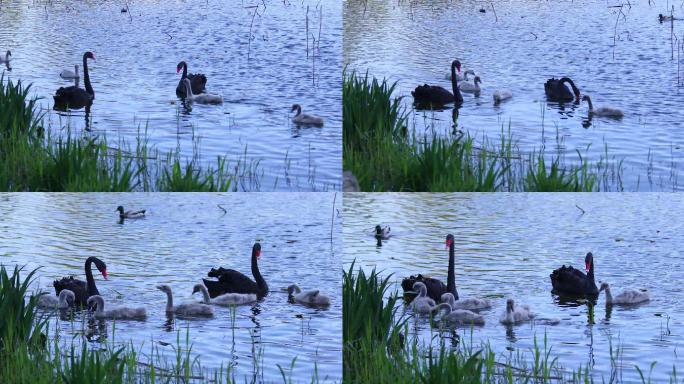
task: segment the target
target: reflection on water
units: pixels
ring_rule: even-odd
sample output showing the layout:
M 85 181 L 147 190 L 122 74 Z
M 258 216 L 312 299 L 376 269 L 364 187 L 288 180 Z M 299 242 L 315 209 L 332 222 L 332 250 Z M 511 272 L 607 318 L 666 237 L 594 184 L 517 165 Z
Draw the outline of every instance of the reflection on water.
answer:
M 112 143 L 122 136 L 133 145 L 140 131 L 147 131 L 150 143 L 165 151 L 180 149 L 185 156 L 192 156 L 193 138 L 200 140 L 201 160 L 214 162 L 217 156 L 227 155 L 236 160 L 247 151 L 248 160 L 259 160 L 264 174 L 259 183 L 260 190 L 318 190 L 339 188 L 341 147 L 341 3 L 335 0 L 293 2 L 271 1 L 252 1 L 236 4 L 219 1 L 149 1 L 130 4 L 130 12 L 121 13 L 121 4 L 101 1 L 77 2 L 60 0 L 47 2 L 22 0 L 0 3 L 0 50 L 11 49 L 13 70 L 5 75 L 32 85 L 32 94 L 42 98 L 40 105 L 45 109 L 52 109 L 52 96 L 59 87 L 71 85 L 71 81 L 59 77 L 60 72 L 77 64 L 83 72 L 81 59 L 84 51 L 93 51 L 97 59 L 89 62 L 90 76 L 96 96 L 88 122 L 84 110 L 67 113 L 52 111 L 46 116 L 54 130 L 68 124 L 75 133 L 89 127 L 94 134 L 106 134 Z M 203 72 L 208 78 L 207 91 L 222 95 L 225 101 L 222 106 L 194 105 L 190 112 L 174 94 L 180 77 L 175 67 L 182 59 L 188 63 L 190 73 Z M 324 128 L 297 128 L 291 122 L 290 105 L 298 103 L 326 120 Z
M 682 359 L 675 356 L 675 348 L 684 341 L 684 310 L 681 304 L 684 297 L 679 284 L 684 275 L 680 267 L 684 260 L 680 252 L 684 227 L 684 196 L 665 194 L 440 194 L 417 193 L 366 194 L 345 194 L 344 209 L 344 264 L 346 270 L 353 260 L 364 269 L 376 268 L 385 276 L 393 273 L 394 288 L 401 293 L 400 279 L 411 274 L 421 273 L 446 281 L 448 252 L 444 247 L 444 236 L 449 232 L 456 236 L 456 285 L 461 298 L 490 298 L 493 302 L 492 309 L 480 312 L 485 316 L 485 326 L 473 328 L 473 344 L 478 347 L 481 340 L 489 342 L 496 353 L 508 354 L 508 350 L 526 352 L 533 348 L 535 335 L 541 344 L 545 334 L 563 366 L 572 370 L 589 365 L 596 375 L 609 379 L 611 369 L 610 342 L 621 347 L 625 382 L 639 380 L 634 365 L 646 370 L 654 360 L 658 362 L 653 372 L 653 380 L 659 382 L 668 378 L 674 364 L 681 367 Z M 594 253 L 596 281 L 610 283 L 614 295 L 626 288 L 647 288 L 652 294 L 651 301 L 642 305 L 626 307 L 605 305 L 605 297 L 602 293 L 595 306 L 585 300 L 563 300 L 551 293 L 550 273 L 562 264 L 583 267 L 585 253 Z M 510 296 L 519 304 L 527 304 L 537 316 L 536 321 L 508 327 L 498 323 Z M 433 333 L 426 318 L 417 318 L 410 321 L 415 332 L 425 341 L 430 341 Z M 375 224 L 391 225 L 393 236 L 378 248 L 373 232 Z M 470 343 L 470 330 L 467 326 L 458 331 L 464 341 Z M 553 325 L 553 319 L 560 319 L 559 325 Z
M 147 321 L 116 321 L 116 342 L 144 346 L 145 354 L 153 345 L 166 355 L 173 355 L 178 331 L 183 342 L 187 329 L 191 338 L 193 353 L 199 355 L 203 366 L 214 369 L 231 364 L 238 382 L 253 374 L 253 359 L 263 359 L 263 370 L 257 375 L 269 383 L 281 379 L 277 364 L 287 368 L 297 356 L 292 378 L 295 382 L 310 381 L 315 363 L 321 379 L 341 380 L 341 292 L 339 270 L 340 239 L 335 235 L 331 243 L 331 224 L 336 235 L 342 222 L 337 218 L 331 223 L 331 211 L 335 197 L 331 193 L 311 194 L 290 193 L 237 195 L 227 194 L 0 194 L 0 206 L 4 214 L 0 219 L 0 262 L 4 265 L 25 265 L 27 270 L 40 267 L 35 288 L 51 289 L 53 279 L 71 275 L 84 280 L 83 263 L 88 256 L 97 256 L 107 263 L 109 278 L 106 282 L 95 269 L 94 276 L 98 289 L 108 305 L 147 306 Z M 192 295 L 192 288 L 213 267 L 233 268 L 251 277 L 250 260 L 252 244 L 257 240 L 263 244 L 259 267 L 270 288 L 270 294 L 257 303 L 238 307 L 233 315 L 229 307 L 215 307 L 214 318 L 167 317 L 165 313 L 166 295 L 155 287 L 160 284 L 169 284 L 173 290 L 175 303 L 201 300 L 198 294 Z M 112 335 L 113 322 L 87 320 L 83 313 L 76 313 L 73 323 L 66 313 L 57 325 L 65 341 L 70 341 L 72 335 L 83 334 L 97 346 Z M 288 303 L 286 287 L 295 282 L 303 289 L 318 289 L 331 297 L 331 307 L 318 309 Z M 128 209 L 147 209 L 145 219 L 119 221 L 116 208 L 119 204 Z
M 405 107 L 412 108 L 411 90 L 425 83 L 452 89 L 447 77 L 451 60 L 458 58 L 466 69 L 475 70 L 482 80 L 480 97 L 465 93 L 457 128 L 480 140 L 485 135 L 496 142 L 502 132 L 510 131 L 522 150 L 527 152 L 544 147 L 549 154 L 560 151 L 569 163 L 578 162 L 578 149 L 585 158 L 597 159 L 605 153 L 605 143 L 611 159 L 624 159 L 624 187 L 629 190 L 670 190 L 678 187 L 676 178 L 678 159 L 682 157 L 683 140 L 679 132 L 682 126 L 684 94 L 679 85 L 684 79 L 677 63 L 677 47 L 673 44 L 669 23 L 659 24 L 658 13 L 669 13 L 666 3 L 637 2 L 621 8 L 599 1 L 548 2 L 526 1 L 495 1 L 486 6 L 477 1 L 407 1 L 370 0 L 345 2 L 343 13 L 344 33 L 343 58 L 349 69 L 398 82 L 395 94 L 404 97 Z M 626 114 L 622 120 L 588 116 L 588 104 L 546 102 L 544 84 L 548 78 L 570 76 L 584 94 L 591 95 L 595 106 L 616 106 Z M 446 135 L 452 132 L 451 109 L 433 112 L 415 111 L 409 126 L 415 126 L 419 133 L 433 128 L 437 134 Z M 492 100 L 496 90 L 510 90 L 514 97 L 497 105 Z M 674 23 L 674 36 L 682 36 L 684 24 Z

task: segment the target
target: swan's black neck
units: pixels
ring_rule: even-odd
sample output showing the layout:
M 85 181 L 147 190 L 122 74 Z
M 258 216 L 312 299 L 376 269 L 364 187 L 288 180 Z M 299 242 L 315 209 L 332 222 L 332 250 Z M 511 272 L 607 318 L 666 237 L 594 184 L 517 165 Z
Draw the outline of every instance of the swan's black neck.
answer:
M 93 99 L 95 94 L 90 81 L 87 60 L 88 59 L 87 54 L 84 54 L 83 59 L 84 81 L 86 92 L 91 95 Z
M 448 267 L 447 288 L 447 292 L 452 293 L 456 299 L 458 296 L 455 285 L 455 247 L 454 240 L 452 239 L 449 246 L 449 256 Z
M 567 77 L 564 77 L 559 80 L 559 84 L 563 85 L 561 84 L 567 83 L 571 86 L 573 93 L 574 94 L 576 98 L 578 98 L 579 90 L 571 79 Z
M 456 70 L 456 66 L 452 64 L 451 69 L 451 73 L 452 89 L 456 105 L 457 104 L 459 104 L 463 102 L 463 98 L 458 87 L 457 81 Z
M 182 61 L 183 71 L 181 79 L 183 79 L 187 78 L 187 63 L 183 62 Z
M 297 111 L 295 115 L 295 117 L 299 116 L 301 113 L 301 107 L 300 105 L 296 105 L 296 111 Z
M 97 288 L 93 277 L 91 268 L 92 264 L 96 259 L 95 257 L 90 257 L 86 259 L 85 265 L 86 283 L 87 292 L 89 296 L 100 295 Z
M 382 247 L 382 239 L 381 235 L 377 235 L 375 236 L 377 241 L 376 246 L 378 247 Z
M 252 273 L 254 277 L 260 292 L 262 295 L 268 292 L 268 286 L 261 274 L 258 267 L 257 255 L 258 251 L 256 246 L 254 246 L 252 252 L 251 265 Z
M 589 111 L 592 112 L 593 112 L 593 104 L 590 98 L 590 97 L 585 95 L 585 97 L 589 107 Z
M 587 276 L 591 283 L 593 283 L 595 282 L 594 277 L 594 265 L 593 256 L 590 260 L 590 265 L 589 270 Z

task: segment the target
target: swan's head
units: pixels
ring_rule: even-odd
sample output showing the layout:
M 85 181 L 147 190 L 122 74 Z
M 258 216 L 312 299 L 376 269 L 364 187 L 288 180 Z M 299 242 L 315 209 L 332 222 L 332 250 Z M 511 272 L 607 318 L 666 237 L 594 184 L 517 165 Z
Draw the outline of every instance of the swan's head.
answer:
M 581 100 L 584 101 L 590 101 L 590 99 L 589 95 L 585 95 L 583 96 L 582 96 Z
M 156 288 L 163 292 L 167 293 L 171 293 L 172 291 L 170 287 L 170 286 L 163 284 L 164 285 L 160 285 L 156 286 Z
M 182 61 L 177 64 L 177 73 L 179 73 L 185 66 L 186 68 L 186 63 L 183 61 Z
M 480 77 L 479 76 L 475 76 L 474 79 L 474 83 L 477 84 L 482 82 Z
M 291 284 L 293 285 L 288 286 L 288 295 L 293 295 L 293 293 L 300 293 L 301 291 L 301 289 L 295 284 Z
M 451 303 L 455 302 L 455 299 L 452 293 L 451 293 L 448 292 L 441 295 L 440 300 L 443 303 L 447 303 L 451 304 Z
M 376 225 L 375 230 L 376 234 L 378 234 L 378 235 L 382 233 L 382 229 L 380 225 Z
M 427 288 L 425 284 L 422 282 L 418 281 L 414 283 L 412 287 L 414 291 L 419 292 L 417 293 L 427 292 Z
M 454 237 L 452 234 L 448 234 L 446 237 L 445 246 L 446 248 L 450 248 L 454 243 Z
M 256 242 L 253 247 L 253 252 L 252 250 L 253 255 L 254 255 L 258 258 L 260 257 L 261 253 L 261 246 L 259 242 Z
M 509 298 L 507 301 L 507 312 L 513 312 L 514 310 L 514 300 Z
M 291 108 L 291 112 L 297 111 L 297 115 L 299 115 L 301 112 L 301 106 L 298 104 L 293 104 Z
M 599 291 L 600 292 L 605 290 L 607 291 L 611 290 L 609 288 L 609 284 L 607 282 L 603 282 L 600 286 Z
M 590 252 L 588 252 L 585 258 L 585 262 L 586 272 L 588 273 L 593 265 L 593 254 Z
M 10 50 L 7 50 L 6 55 L 6 57 L 12 56 L 12 54 Z
M 203 289 L 204 287 L 203 285 L 198 283 L 194 285 L 192 294 L 194 294 L 202 291 L 202 287 Z
M 96 60 L 95 56 L 92 52 L 88 51 L 89 52 L 84 53 L 84 59 L 89 59 Z
M 461 64 L 459 60 L 454 60 L 451 65 L 452 69 L 455 68 L 460 74 L 461 70 Z
M 102 275 L 105 280 L 109 279 L 108 278 L 108 274 L 106 265 L 103 261 L 96 257 L 92 257 L 92 260 L 98 270 Z
M 90 296 L 87 300 L 87 306 L 94 309 L 99 310 L 104 310 L 104 300 L 102 296 L 98 295 L 92 295 L 94 296 Z
M 120 214 L 124 214 L 124 210 L 123 206 L 118 206 L 116 209 L 116 211 L 120 212 Z

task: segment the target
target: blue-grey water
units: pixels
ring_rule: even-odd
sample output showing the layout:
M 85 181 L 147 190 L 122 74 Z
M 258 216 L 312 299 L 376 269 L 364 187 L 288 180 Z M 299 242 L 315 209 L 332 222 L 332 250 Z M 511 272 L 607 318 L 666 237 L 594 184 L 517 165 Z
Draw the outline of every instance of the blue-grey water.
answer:
M 680 134 L 684 113 L 680 106 L 684 103 L 684 76 L 682 42 L 684 22 L 659 23 L 658 13 L 668 14 L 673 5 L 675 15 L 684 16 L 684 9 L 680 3 L 670 1 L 648 2 L 628 2 L 587 0 L 542 2 L 536 1 L 408 1 L 371 0 L 345 2 L 343 10 L 344 36 L 343 53 L 346 69 L 397 82 L 395 96 L 405 97 L 403 105 L 411 111 L 413 100 L 410 93 L 416 86 L 426 83 L 452 89 L 447 77 L 452 60 L 458 58 L 465 68 L 473 69 L 483 79 L 480 97 L 467 94 L 458 118 L 458 129 L 482 142 L 484 136 L 496 143 L 503 131 L 525 153 L 544 149 L 548 156 L 561 154 L 566 164 L 577 164 L 581 157 L 597 161 L 607 153 L 611 168 L 616 168 L 622 159 L 623 178 L 615 182 L 614 189 L 651 191 L 681 189 L 678 179 L 684 142 Z M 621 121 L 595 117 L 588 125 L 588 105 L 548 103 L 544 93 L 544 83 L 548 78 L 571 77 L 583 93 L 591 96 L 595 106 L 609 105 L 622 109 L 625 115 Z M 452 110 L 433 112 L 414 111 L 409 125 L 420 135 L 424 133 L 448 136 L 452 134 Z M 496 106 L 493 102 L 493 92 L 500 89 L 512 90 L 513 99 Z
M 59 87 L 71 85 L 59 77 L 60 72 L 81 63 L 83 53 L 89 50 L 95 52 L 96 60 L 89 63 L 91 79 L 96 95 L 89 122 L 89 136 L 106 136 L 112 146 L 122 137 L 134 148 L 140 132 L 147 130 L 147 141 L 163 152 L 180 149 L 182 156 L 191 158 L 196 147 L 203 163 L 215 163 L 217 156 L 227 156 L 233 166 L 240 160 L 259 165 L 254 182 L 240 184 L 240 189 L 268 191 L 298 191 L 339 189 L 341 172 L 341 3 L 333 0 L 285 2 L 276 0 L 231 2 L 213 0 L 122 2 L 96 1 L 85 2 L 20 0 L 0 3 L 0 51 L 12 50 L 11 72 L 4 71 L 7 78 L 33 85 L 31 94 L 43 98 L 39 104 L 46 110 L 52 109 L 52 96 Z M 188 63 L 190 73 L 203 72 L 208 78 L 207 91 L 222 95 L 225 103 L 220 106 L 195 105 L 188 111 L 174 93 L 181 75 L 176 74 L 176 64 L 182 60 Z M 81 135 L 86 125 L 84 110 L 67 113 L 50 112 L 45 118 L 53 131 L 63 133 L 68 125 L 74 135 Z M 305 111 L 325 118 L 324 128 L 299 127 L 291 123 L 291 105 L 300 103 Z M 120 12 L 128 4 L 128 13 Z
M 344 265 L 347 270 L 353 260 L 367 272 L 376 267 L 383 277 L 392 274 L 390 291 L 401 293 L 400 279 L 420 272 L 446 281 L 448 252 L 445 248 L 445 238 L 448 233 L 455 235 L 456 284 L 461 298 L 488 297 L 494 301 L 492 309 L 483 311 L 485 326 L 473 328 L 472 344 L 476 349 L 484 342 L 489 343 L 501 361 L 520 350 L 530 361 L 535 336 L 541 346 L 546 335 L 552 356 L 559 358 L 559 364 L 567 371 L 588 367 L 596 382 L 609 381 L 611 373 L 610 345 L 623 351 L 615 362 L 622 371 L 621 382 L 642 382 L 633 366 L 638 365 L 646 375 L 652 362 L 657 362 L 651 375 L 653 382 L 668 382 L 674 366 L 680 373 L 683 362 L 679 349 L 684 341 L 684 294 L 681 289 L 683 257 L 681 253 L 684 216 L 684 197 L 678 194 L 440 194 L 416 193 L 360 194 L 345 194 L 344 209 Z M 576 306 L 561 304 L 551 292 L 550 272 L 564 264 L 582 268 L 586 252 L 594 253 L 596 280 L 610 283 L 614 295 L 627 288 L 649 289 L 653 300 L 640 306 L 623 308 L 615 306 L 609 311 L 601 294 L 594 311 L 594 324 L 589 322 L 587 305 Z M 498 322 L 509 297 L 529 306 L 540 318 L 561 319 L 557 326 L 527 323 L 507 328 Z M 412 333 L 425 343 L 438 342 L 427 318 L 415 317 L 410 320 Z M 390 226 L 395 235 L 378 248 L 372 234 L 374 226 L 380 223 Z M 464 344 L 471 344 L 470 326 L 458 329 Z
M 90 329 L 84 313 L 76 313 L 74 321 L 50 321 L 66 344 L 83 333 L 91 334 L 91 348 L 98 348 L 115 333 L 115 343 L 130 343 L 142 352 L 140 360 L 147 363 L 146 356 L 156 346 L 164 356 L 173 356 L 179 331 L 181 347 L 185 348 L 185 335 L 189 333 L 193 357 L 198 356 L 203 367 L 210 370 L 229 367 L 237 382 L 272 382 L 282 380 L 278 364 L 294 382 L 309 382 L 317 368 L 318 379 L 325 381 L 340 381 L 342 376 L 340 259 L 341 249 L 341 218 L 331 216 L 334 200 L 341 209 L 341 198 L 332 193 L 168 194 L 129 193 L 125 194 L 0 194 L 0 264 L 7 266 L 24 265 L 27 271 L 39 267 L 34 287 L 52 291 L 52 280 L 71 275 L 84 279 L 83 263 L 88 256 L 97 256 L 106 262 L 110 278 L 106 282 L 96 270 L 94 274 L 97 287 L 109 305 L 147 306 L 148 318 L 145 322 L 131 321 L 106 322 L 106 330 Z M 193 286 L 213 267 L 233 268 L 251 276 L 250 261 L 252 244 L 261 241 L 262 251 L 259 267 L 270 288 L 270 294 L 255 304 L 236 307 L 234 322 L 229 308 L 215 306 L 215 317 L 210 319 L 176 319 L 168 324 L 164 309 L 167 297 L 155 285 L 169 284 L 174 292 L 175 303 L 200 300 L 199 295 L 191 295 Z M 318 289 L 331 297 L 331 307 L 317 309 L 288 303 L 286 287 L 295 282 L 304 289 Z M 117 205 L 132 209 L 147 208 L 146 218 L 118 223 Z M 290 365 L 296 356 L 295 368 L 290 372 Z

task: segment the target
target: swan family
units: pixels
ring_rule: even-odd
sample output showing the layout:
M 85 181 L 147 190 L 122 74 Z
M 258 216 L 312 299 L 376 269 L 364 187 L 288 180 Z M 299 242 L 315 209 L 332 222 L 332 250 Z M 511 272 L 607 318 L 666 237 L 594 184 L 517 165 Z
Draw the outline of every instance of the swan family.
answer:
M 75 85 L 67 87 L 59 87 L 53 96 L 54 104 L 53 109 L 62 111 L 75 110 L 85 108 L 87 112 L 95 100 L 95 93 L 91 82 L 89 69 L 88 60 L 96 60 L 93 52 L 88 51 L 83 54 L 82 60 L 84 84 L 85 88 L 81 88 L 77 83 L 80 78 L 79 65 L 74 65 L 74 71 L 68 70 L 62 70 L 59 74 L 60 78 L 67 80 L 75 80 Z M 193 103 L 214 105 L 223 104 L 224 100 L 221 95 L 209 93 L 206 89 L 207 76 L 201 73 L 188 73 L 188 64 L 184 61 L 177 63 L 176 73 L 182 73 L 175 90 L 176 96 L 183 99 L 188 105 Z M 302 108 L 300 104 L 293 104 L 291 112 L 297 111 L 291 122 L 298 125 L 320 127 L 324 126 L 324 118 L 315 115 L 302 113 Z M 12 55 L 9 49 L 4 56 L 0 56 L 0 64 L 9 64 Z
M 457 108 L 463 104 L 463 98 L 462 93 L 469 93 L 479 96 L 482 90 L 481 86 L 482 80 L 472 69 L 461 72 L 461 64 L 459 60 L 453 60 L 451 67 L 451 73 L 445 77 L 452 82 L 452 92 L 440 86 L 424 84 L 416 87 L 411 93 L 416 107 L 422 109 L 442 108 L 448 104 L 453 104 Z M 545 82 L 544 89 L 547 100 L 560 103 L 569 102 L 580 103 L 580 99 L 587 102 L 589 106 L 589 116 L 603 117 L 619 119 L 625 115 L 620 109 L 613 107 L 606 107 L 594 108 L 590 97 L 586 94 L 581 99 L 581 92 L 570 77 L 562 77 L 558 79 L 552 77 Z M 507 89 L 494 90 L 493 96 L 494 106 L 513 98 L 512 90 Z M 473 82 L 469 80 L 468 75 L 473 75 Z
M 446 245 L 449 250 L 449 255 L 446 285 L 438 279 L 419 274 L 404 278 L 401 283 L 402 289 L 410 296 L 405 296 L 409 301 L 408 306 L 414 313 L 422 315 L 431 314 L 437 314 L 436 318 L 449 325 L 484 325 L 484 317 L 478 312 L 491 309 L 493 305 L 492 300 L 481 298 L 459 298 L 455 285 L 455 273 L 454 238 L 453 234 L 448 234 L 446 238 Z M 550 275 L 552 293 L 562 297 L 581 298 L 597 300 L 600 292 L 605 292 L 605 302 L 607 306 L 616 305 L 632 305 L 644 303 L 651 299 L 650 292 L 643 290 L 627 289 L 615 296 L 612 295 L 609 284 L 604 281 L 599 289 L 596 285 L 594 273 L 595 269 L 593 253 L 588 252 L 585 257 L 585 273 L 571 266 L 562 266 L 552 271 Z M 527 304 L 517 304 L 513 298 L 507 298 L 506 308 L 499 318 L 499 322 L 505 325 L 514 325 L 533 320 L 549 325 L 555 325 L 559 323 L 560 319 L 537 319 L 535 314 Z
M 255 303 L 267 295 L 269 288 L 259 270 L 257 261 L 261 252 L 261 244 L 257 241 L 253 246 L 251 255 L 253 280 L 241 273 L 232 269 L 212 268 L 207 275 L 217 280 L 203 279 L 204 283 L 193 286 L 192 294 L 201 293 L 202 297 L 201 302 L 191 302 L 174 304 L 173 292 L 170 286 L 166 284 L 156 285 L 157 289 L 166 294 L 165 313 L 183 316 L 214 316 L 214 306 L 235 306 Z M 106 280 L 108 278 L 107 265 L 98 257 L 88 257 L 85 262 L 86 282 L 70 276 L 54 281 L 55 296 L 44 293 L 38 293 L 36 301 L 37 306 L 47 309 L 87 308 L 92 312 L 94 317 L 100 319 L 133 320 L 146 320 L 147 312 L 145 307 L 118 306 L 110 308 L 105 306 L 105 299 L 98 290 L 92 271 L 93 264 Z M 314 307 L 326 307 L 330 305 L 331 299 L 317 289 L 303 291 L 296 283 L 288 286 L 288 301 Z M 124 216 L 128 213 L 120 205 L 117 210 Z M 144 214 L 144 211 L 134 211 L 133 214 Z

